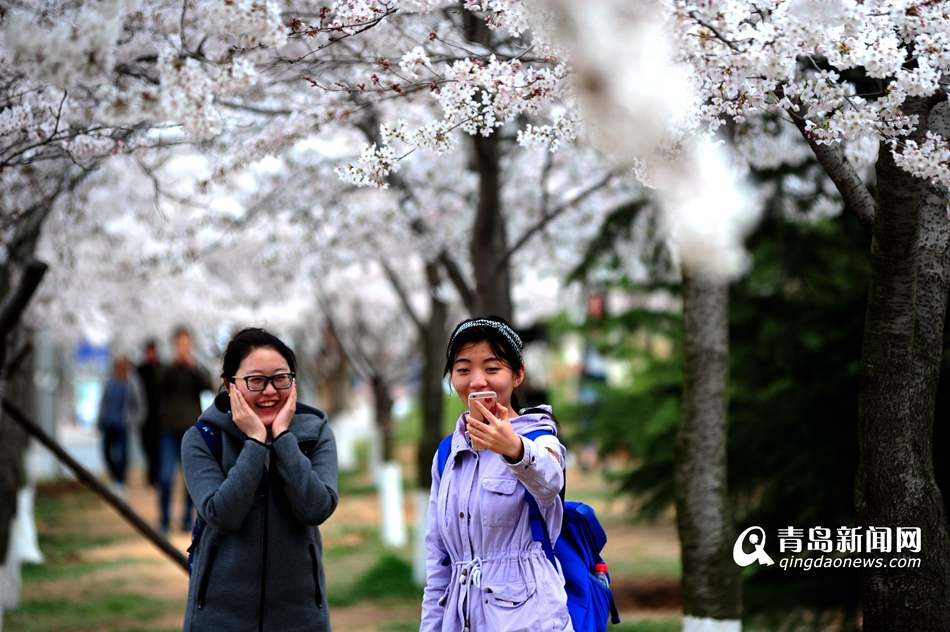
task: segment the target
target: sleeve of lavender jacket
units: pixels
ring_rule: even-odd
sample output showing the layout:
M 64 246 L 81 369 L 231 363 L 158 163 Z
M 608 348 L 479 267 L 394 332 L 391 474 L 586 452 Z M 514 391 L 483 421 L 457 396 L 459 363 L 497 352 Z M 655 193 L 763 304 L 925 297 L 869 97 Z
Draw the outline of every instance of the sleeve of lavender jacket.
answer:
M 266 447 L 252 440 L 247 440 L 226 477 L 197 428 L 192 426 L 185 434 L 182 443 L 182 465 L 187 488 L 202 518 L 217 530 L 223 532 L 234 532 L 238 531 L 254 502 L 256 490 L 264 469 Z
M 276 454 L 276 469 L 294 514 L 303 523 L 316 526 L 322 524 L 334 511 L 338 503 L 337 480 L 337 454 L 334 437 L 329 423 L 324 423 L 320 431 L 317 444 L 309 458 L 301 452 L 297 441 L 290 431 L 285 432 L 273 442 L 272 447 Z
M 502 459 L 514 474 L 525 486 L 541 507 L 547 506 L 559 498 L 560 491 L 564 483 L 564 471 L 565 449 L 555 435 L 542 435 L 533 440 L 520 436 L 524 447 L 523 457 L 519 462 L 511 463 L 506 459 Z
M 438 525 L 438 500 L 440 480 L 436 455 L 433 459 L 429 506 L 427 516 L 425 541 L 426 547 L 426 583 L 423 596 L 420 632 L 437 632 L 441 630 L 446 606 L 440 602 L 450 582 L 452 573 L 451 566 L 442 566 L 442 560 L 448 556 Z

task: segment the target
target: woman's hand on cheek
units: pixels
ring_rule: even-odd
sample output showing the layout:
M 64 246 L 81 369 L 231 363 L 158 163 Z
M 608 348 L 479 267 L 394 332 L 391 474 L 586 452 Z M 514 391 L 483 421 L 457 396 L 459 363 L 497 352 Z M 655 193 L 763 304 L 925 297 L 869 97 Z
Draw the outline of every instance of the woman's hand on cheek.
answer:
M 260 419 L 252 409 L 236 386 L 233 383 L 229 385 L 229 395 L 231 407 L 231 414 L 236 426 L 248 437 L 264 443 L 267 437 L 267 432 L 266 428 Z
M 297 396 L 296 384 L 293 384 L 288 398 L 278 413 L 272 425 L 273 436 L 276 437 L 288 429 L 295 413 Z
M 473 446 L 479 449 L 485 448 L 504 456 L 514 463 L 520 461 L 523 455 L 523 443 L 509 422 L 510 410 L 501 405 L 497 405 L 498 415 L 491 413 L 478 400 L 473 404 L 479 411 L 485 422 L 469 422 L 468 427 Z

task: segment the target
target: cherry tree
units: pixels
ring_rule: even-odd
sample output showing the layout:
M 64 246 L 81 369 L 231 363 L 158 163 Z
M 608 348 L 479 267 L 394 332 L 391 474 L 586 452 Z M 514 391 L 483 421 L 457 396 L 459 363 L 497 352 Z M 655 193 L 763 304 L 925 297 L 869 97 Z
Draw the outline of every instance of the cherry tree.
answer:
M 672 139 L 673 148 L 684 137 L 726 126 L 750 160 L 775 160 L 775 154 L 754 149 L 762 141 L 793 156 L 808 147 L 848 209 L 872 224 L 874 271 L 863 357 L 864 384 L 859 404 L 861 461 L 857 501 L 862 524 L 898 526 L 909 521 L 921 527 L 929 544 L 924 572 L 866 573 L 864 626 L 876 630 L 942 629 L 947 626 L 948 544 L 940 494 L 933 479 L 932 448 L 933 410 L 946 308 L 947 168 L 947 122 L 948 16 L 944 2 L 671 2 L 655 18 L 665 18 L 676 53 L 697 96 L 694 114 Z M 598 43 L 588 37 L 593 30 L 574 28 L 569 34 L 589 45 L 576 47 L 575 66 L 592 71 L 579 77 L 578 85 L 590 88 L 591 104 L 607 115 L 599 123 L 607 127 L 629 125 L 629 108 L 621 100 L 642 75 L 642 64 L 619 64 L 628 72 L 600 73 L 596 61 L 629 37 L 631 32 L 608 28 L 597 31 Z M 718 619 L 724 614 L 714 598 L 719 592 L 695 586 L 687 598 L 687 613 Z M 621 17 L 637 10 L 617 3 L 603 11 Z M 634 156 L 644 149 L 633 141 L 625 148 L 620 134 L 620 150 Z M 573 12 L 574 24 L 588 24 L 578 10 Z M 714 551 L 708 557 L 710 568 L 720 564 Z
M 867 578 L 866 621 L 875 629 L 920 629 L 945 628 L 943 601 L 926 595 L 946 593 L 946 528 L 932 471 L 930 440 L 946 291 L 942 239 L 946 217 L 948 150 L 946 140 L 947 15 L 943 2 L 727 2 L 673 2 L 646 22 L 648 29 L 667 28 L 665 48 L 683 65 L 667 67 L 682 81 L 656 91 L 644 51 L 623 52 L 631 38 L 630 15 L 648 15 L 648 7 L 613 4 L 593 10 L 562 5 L 580 27 L 566 29 L 566 38 L 581 41 L 571 57 L 591 125 L 612 131 L 612 150 L 639 160 L 640 175 L 660 186 L 670 213 L 670 235 L 677 243 L 702 246 L 678 249 L 686 272 L 720 266 L 715 278 L 742 270 L 734 246 L 754 215 L 740 209 L 742 198 L 733 198 L 731 220 L 722 220 L 730 204 L 708 211 L 709 224 L 688 200 L 677 199 L 677 186 L 695 172 L 687 166 L 716 164 L 693 138 L 708 135 L 726 121 L 729 134 L 752 160 L 762 131 L 789 121 L 802 137 L 800 142 L 783 131 L 767 133 L 789 141 L 794 155 L 803 142 L 814 154 L 847 207 L 875 225 L 876 276 L 869 305 L 869 327 L 864 360 L 866 383 L 862 396 L 862 463 L 859 505 L 864 521 L 894 525 L 908 515 L 916 515 L 934 546 L 927 555 L 938 582 L 909 581 L 909 573 Z M 344 176 L 355 183 L 381 182 L 407 154 L 422 146 L 443 149 L 458 126 L 472 134 L 492 134 L 510 109 L 498 108 L 498 94 L 515 95 L 514 104 L 532 113 L 552 95 L 564 96 L 553 87 L 567 76 L 567 66 L 559 65 L 530 78 L 541 86 L 536 101 L 515 90 L 493 90 L 485 86 L 524 86 L 518 81 L 506 81 L 497 59 L 483 67 L 462 64 L 437 77 L 451 81 L 475 76 L 475 85 L 465 89 L 493 107 L 458 109 L 450 99 L 444 106 L 446 116 L 433 127 L 409 127 L 395 122 Z M 703 605 L 699 586 L 694 610 L 699 620 L 738 616 L 738 585 L 735 579 L 724 583 L 732 597 L 707 601 L 732 604 L 724 607 Z M 723 314 L 723 285 L 700 274 L 695 301 L 712 301 L 710 309 Z M 707 335 L 696 330 L 699 358 L 705 348 L 723 367 L 724 325 Z M 493 2 L 495 25 L 516 24 L 525 15 L 520 2 Z M 710 566 L 723 568 L 730 527 L 724 528 L 708 556 Z M 408 66 L 428 68 L 432 61 L 422 50 L 407 57 Z M 898 288 L 933 287 L 917 301 L 907 301 Z M 862 178 L 862 166 L 873 162 L 877 198 Z M 885 480 L 908 480 L 908 487 L 896 496 L 886 491 Z M 724 380 L 696 385 L 693 391 L 724 392 Z M 919 347 L 905 344 L 912 331 L 929 332 Z M 725 226 L 724 242 L 696 238 Z M 896 365 L 887 351 L 896 345 L 909 351 Z M 572 117 L 559 119 L 547 132 L 575 128 L 564 123 Z M 895 263 L 909 252 L 916 264 L 909 269 Z M 895 398 L 908 404 L 896 411 L 885 403 Z M 711 480 L 724 481 L 724 469 L 717 465 Z M 664 104 L 677 115 L 671 123 L 662 112 Z M 626 64 L 609 65 L 632 56 L 642 63 Z M 713 569 L 707 577 L 715 583 L 724 576 Z M 646 131 L 644 139 L 617 130 Z M 722 397 L 714 395 L 710 403 L 721 408 Z M 927 384 L 920 397 L 915 384 Z

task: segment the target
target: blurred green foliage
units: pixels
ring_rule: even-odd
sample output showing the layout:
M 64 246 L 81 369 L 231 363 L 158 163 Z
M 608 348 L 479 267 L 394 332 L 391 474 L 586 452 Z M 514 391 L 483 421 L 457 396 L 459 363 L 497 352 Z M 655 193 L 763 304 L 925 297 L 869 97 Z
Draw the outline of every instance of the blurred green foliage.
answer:
M 786 526 L 835 528 L 854 524 L 854 487 L 857 464 L 857 403 L 864 315 L 870 272 L 868 256 L 870 234 L 851 214 L 809 222 L 789 222 L 773 207 L 747 243 L 753 263 L 748 274 L 730 287 L 730 354 L 728 475 L 737 528 L 760 524 L 769 535 Z M 595 440 L 603 453 L 629 455 L 628 465 L 614 474 L 618 489 L 640 500 L 639 518 L 653 518 L 673 506 L 673 453 L 682 389 L 681 313 L 636 309 L 584 324 L 582 331 L 604 357 L 621 360 L 629 366 L 629 382 L 621 385 L 587 384 L 600 394 L 597 403 L 566 409 L 565 419 L 579 420 L 573 429 L 574 441 Z M 859 583 L 849 570 L 780 571 L 777 566 L 749 571 L 744 588 L 745 607 L 753 624 L 789 623 L 789 613 L 803 612 L 811 621 L 815 610 L 855 611 Z M 669 284 L 633 287 L 632 292 L 675 291 Z

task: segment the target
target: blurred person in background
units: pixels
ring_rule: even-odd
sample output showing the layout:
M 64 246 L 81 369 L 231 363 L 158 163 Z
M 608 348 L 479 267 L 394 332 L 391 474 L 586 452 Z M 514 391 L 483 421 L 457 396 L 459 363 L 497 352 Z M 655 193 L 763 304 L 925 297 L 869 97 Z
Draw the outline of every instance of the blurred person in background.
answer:
M 184 438 L 181 452 L 185 481 L 198 509 L 198 520 L 191 545 L 191 573 L 184 625 L 185 632 L 203 630 L 328 631 L 330 626 L 319 526 L 334 512 L 338 502 L 336 444 L 325 413 L 297 402 L 295 353 L 279 339 L 263 329 L 251 328 L 238 332 L 228 344 L 223 358 L 221 391 Z
M 159 388 L 160 407 L 159 472 L 159 488 L 160 528 L 164 534 L 169 531 L 172 489 L 181 455 L 181 442 L 186 431 L 192 427 L 201 413 L 201 391 L 213 389 L 209 373 L 197 364 L 193 351 L 193 339 L 190 330 L 183 326 L 177 326 L 172 335 L 174 360 L 160 371 Z M 186 489 L 183 493 L 183 512 L 181 518 L 181 530 L 191 531 L 193 503 Z
M 121 496 L 125 496 L 125 486 L 128 464 L 128 434 L 139 427 L 147 413 L 147 405 L 143 391 L 143 387 L 136 373 L 132 371 L 128 357 L 120 354 L 113 359 L 112 374 L 106 383 L 100 403 L 97 420 L 97 425 L 102 434 L 104 458 L 116 493 Z
M 426 579 L 419 632 L 500 632 L 541 629 L 562 632 L 573 632 L 562 572 L 547 559 L 541 544 L 533 537 L 527 494 L 535 500 L 551 542 L 556 542 L 562 528 L 565 449 L 557 437 L 557 426 L 548 405 L 521 411 L 515 391 L 525 380 L 522 340 L 505 320 L 490 316 L 463 320 L 451 334 L 444 373 L 449 375 L 453 389 L 468 408 L 457 421 L 444 469 L 441 473 L 438 454 L 433 460 L 431 489 L 426 531 Z M 469 395 L 490 393 L 492 398 L 469 400 Z M 533 440 L 524 435 L 535 432 L 544 432 Z
M 146 479 L 149 485 L 153 487 L 158 486 L 160 458 L 159 454 L 160 432 L 159 401 L 159 375 L 162 368 L 158 358 L 157 343 L 154 339 L 150 339 L 145 343 L 142 363 L 137 366 L 137 371 L 143 387 L 147 404 L 147 412 L 142 426 L 141 440 L 146 463 Z

